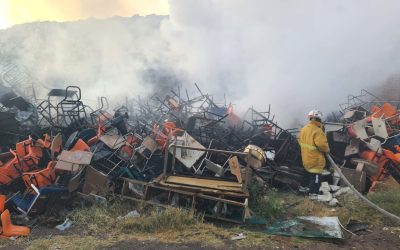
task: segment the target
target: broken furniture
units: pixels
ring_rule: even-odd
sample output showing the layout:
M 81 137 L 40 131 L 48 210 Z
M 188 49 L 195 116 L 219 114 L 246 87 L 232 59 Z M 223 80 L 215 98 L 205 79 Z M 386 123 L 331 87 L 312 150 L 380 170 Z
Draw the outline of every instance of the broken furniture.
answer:
M 248 202 L 249 194 L 247 190 L 247 184 L 249 180 L 250 167 L 247 163 L 246 169 L 247 177 L 242 183 L 230 180 L 225 180 L 218 178 L 192 177 L 175 175 L 167 171 L 168 156 L 168 152 L 173 152 L 173 161 L 171 168 L 173 171 L 175 162 L 174 158 L 177 157 L 175 149 L 186 150 L 190 155 L 190 151 L 213 152 L 213 153 L 226 154 L 236 156 L 250 156 L 252 149 L 247 153 L 208 149 L 202 147 L 200 148 L 166 143 L 169 146 L 164 159 L 164 174 L 160 176 L 152 182 L 148 183 L 141 181 L 123 178 L 123 185 L 121 194 L 123 198 L 144 200 L 145 202 L 154 203 L 161 205 L 177 205 L 184 201 L 184 207 L 199 212 L 203 212 L 206 217 L 239 223 L 244 223 L 248 212 Z
M 12 224 L 10 212 L 7 208 L 5 211 L 1 213 L 1 219 L 2 229 L 1 236 L 10 237 L 21 236 L 25 236 L 29 235 L 30 231 L 31 230 L 27 227 L 23 226 L 19 226 Z
M 93 156 L 93 152 L 81 151 L 67 151 L 65 150 L 61 152 L 61 153 L 57 158 L 57 162 L 54 168 L 58 171 L 76 172 L 80 170 L 83 166 L 89 165 L 91 161 Z

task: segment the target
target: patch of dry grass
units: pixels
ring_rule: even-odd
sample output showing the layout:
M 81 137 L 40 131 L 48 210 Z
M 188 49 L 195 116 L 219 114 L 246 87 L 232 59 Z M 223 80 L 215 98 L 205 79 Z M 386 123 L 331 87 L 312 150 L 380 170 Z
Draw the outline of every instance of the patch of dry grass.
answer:
M 157 241 L 167 243 L 200 243 L 203 247 L 212 246 L 219 248 L 225 248 L 227 244 L 231 246 L 248 248 L 255 247 L 271 248 L 275 246 L 291 244 L 296 245 L 308 244 L 308 240 L 292 238 L 285 238 L 264 234 L 263 229 L 255 231 L 245 226 L 225 227 L 220 227 L 213 224 L 204 223 L 202 218 L 184 209 L 169 207 L 165 209 L 159 209 L 146 207 L 142 209 L 135 204 L 127 204 L 121 201 L 113 201 L 109 206 L 94 206 L 87 208 L 75 209 L 70 216 L 76 226 L 81 226 L 93 236 L 80 237 L 76 236 L 58 236 L 47 239 L 34 240 L 29 244 L 30 249 L 54 249 L 58 247 L 62 249 L 91 249 L 110 246 L 117 242 L 131 239 L 143 241 Z M 377 226 L 389 223 L 382 215 L 367 206 L 350 193 L 338 198 L 342 206 L 334 207 L 293 194 L 274 192 L 273 198 L 282 208 L 283 213 L 281 218 L 292 218 L 296 216 L 338 216 L 343 225 L 351 219 L 367 222 Z M 397 212 L 400 196 L 400 190 L 391 190 L 387 192 L 381 191 L 368 196 L 371 200 L 391 212 Z M 135 209 L 142 215 L 137 218 L 126 218 L 118 221 L 117 217 Z M 237 233 L 244 233 L 247 238 L 237 241 L 231 241 L 231 237 Z
M 76 209 L 71 213 L 71 220 L 81 225 L 94 232 L 105 232 L 116 231 L 125 233 L 134 232 L 138 233 L 139 232 L 149 233 L 162 232 L 170 230 L 181 231 L 188 227 L 194 226 L 202 223 L 203 219 L 202 216 L 198 216 L 187 210 L 180 208 L 169 207 L 165 209 L 155 209 L 147 210 L 137 208 L 142 216 L 136 217 L 124 218 L 119 220 L 117 216 L 123 216 L 133 209 L 136 209 L 121 202 L 116 202 L 108 206 L 95 205 L 95 206 Z
M 376 203 L 379 206 L 383 208 L 389 212 L 394 214 L 398 216 L 400 216 L 400 188 L 396 188 L 396 189 L 383 190 L 379 190 L 373 193 L 372 193 L 368 196 L 372 202 Z
M 109 206 L 94 206 L 87 208 L 76 209 L 72 212 L 71 217 L 75 225 L 84 227 L 92 235 L 102 237 L 102 241 L 96 244 L 102 245 L 132 239 L 143 241 L 157 241 L 167 243 L 199 243 L 203 246 L 213 246 L 219 248 L 223 248 L 227 243 L 233 245 L 250 247 L 253 246 L 267 246 L 271 245 L 271 237 L 262 232 L 253 232 L 241 227 L 226 228 L 203 222 L 202 216 L 198 216 L 187 210 L 180 208 L 167 207 L 166 209 L 146 208 L 136 208 L 141 215 L 140 217 L 118 220 L 117 217 L 125 214 L 129 211 L 135 209 L 120 202 L 116 202 Z M 246 239 L 232 242 L 230 238 L 240 232 L 245 232 Z M 37 245 L 43 244 L 48 245 L 58 241 L 58 238 L 51 240 L 41 240 Z
M 54 249 L 72 250 L 79 249 L 85 250 L 94 249 L 102 246 L 105 247 L 111 243 L 106 240 L 101 239 L 90 236 L 83 237 L 79 236 L 56 236 L 51 238 L 45 239 L 39 239 L 31 241 L 27 249 L 31 250 Z
M 188 227 L 196 226 L 202 222 L 202 217 L 198 216 L 187 210 L 180 208 L 175 208 L 169 207 L 160 211 L 155 210 L 151 212 L 148 216 L 143 216 L 136 218 L 129 218 L 122 220 L 119 224 L 120 229 L 124 232 L 130 232 L 128 231 L 139 232 L 151 233 L 158 232 L 162 232 L 170 230 L 177 231 L 181 231 Z
M 153 207 L 149 209 L 149 207 L 142 208 L 129 206 L 120 201 L 118 201 L 108 206 L 95 206 L 76 209 L 72 212 L 71 217 L 75 224 L 83 227 L 94 235 L 102 234 L 107 236 L 109 241 L 114 241 L 130 239 L 145 240 L 155 240 L 163 242 L 172 242 L 176 243 L 187 242 L 196 242 L 216 246 L 222 246 L 224 240 L 228 239 L 232 233 L 211 224 L 203 223 L 203 217 L 181 208 L 176 208 L 170 207 L 159 209 Z M 137 209 L 141 215 L 140 217 L 117 219 L 118 216 L 123 216 L 133 209 Z
M 350 192 L 339 197 L 340 206 L 336 207 L 331 207 L 326 204 L 316 201 L 309 200 L 308 198 L 292 194 L 282 194 L 281 197 L 285 202 L 285 206 L 289 208 L 285 212 L 289 216 L 338 216 L 341 222 L 345 225 L 351 219 L 370 223 L 373 225 L 380 226 L 386 224 L 391 224 L 394 222 L 385 217 L 377 211 L 369 207 Z M 368 198 L 379 206 L 386 210 L 395 214 L 400 215 L 400 191 L 398 188 L 386 191 L 381 191 L 368 195 Z
M 4 248 L 13 244 L 14 244 L 14 242 L 8 239 L 4 238 L 0 238 L 0 247 L 3 248 Z

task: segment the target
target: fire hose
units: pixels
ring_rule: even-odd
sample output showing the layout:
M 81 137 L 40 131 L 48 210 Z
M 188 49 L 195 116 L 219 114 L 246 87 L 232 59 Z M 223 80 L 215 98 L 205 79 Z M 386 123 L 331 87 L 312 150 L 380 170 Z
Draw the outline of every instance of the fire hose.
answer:
M 329 154 L 326 154 L 327 157 L 329 161 L 346 185 L 352 190 L 355 195 L 363 201 L 370 207 L 378 211 L 384 215 L 393 219 L 400 223 L 400 217 L 393 214 L 381 208 L 372 202 L 356 190 L 354 187 L 348 180 L 344 175 L 338 165 L 337 165 Z

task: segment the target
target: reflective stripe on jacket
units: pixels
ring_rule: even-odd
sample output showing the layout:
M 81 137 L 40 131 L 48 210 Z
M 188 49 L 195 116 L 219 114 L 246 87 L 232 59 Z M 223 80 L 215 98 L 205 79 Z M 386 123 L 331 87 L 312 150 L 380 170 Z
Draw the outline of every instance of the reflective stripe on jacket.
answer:
M 303 165 L 306 170 L 311 173 L 322 173 L 323 170 L 326 163 L 325 160 L 324 154 L 330 151 L 326 136 L 322 129 L 322 123 L 315 121 L 310 121 L 307 125 L 302 128 L 299 134 L 298 139 L 301 148 L 301 152 Z

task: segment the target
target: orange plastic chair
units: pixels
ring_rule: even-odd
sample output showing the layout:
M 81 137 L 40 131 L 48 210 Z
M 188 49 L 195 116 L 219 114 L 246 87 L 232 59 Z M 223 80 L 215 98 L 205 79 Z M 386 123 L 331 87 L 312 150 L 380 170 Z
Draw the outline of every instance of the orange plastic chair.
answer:
M 388 103 L 384 103 L 381 107 L 377 108 L 379 107 L 373 106 L 371 109 L 371 110 L 373 114 L 372 116 L 378 118 L 382 116 L 384 116 L 384 118 L 388 118 L 393 116 L 395 115 L 397 111 L 395 107 L 392 105 Z
M 10 154 L 9 152 L 10 157 L 8 161 L 3 164 L 0 168 L 0 184 L 8 184 L 21 175 L 22 172 L 31 171 L 36 168 L 38 164 L 40 159 L 43 156 L 42 147 L 33 145 L 32 139 L 30 137 L 29 139 L 21 142 L 16 143 L 16 149 L 14 150 L 10 149 Z
M 167 140 L 168 142 L 168 137 L 171 133 L 172 136 L 174 136 L 180 131 L 184 131 L 183 129 L 179 128 L 177 128 L 175 123 L 173 122 L 164 122 L 163 126 L 164 128 L 163 132 L 158 125 L 153 125 L 153 130 L 152 128 L 153 133 L 155 136 L 154 138 L 156 142 L 157 142 L 161 149 L 162 150 L 164 150 L 166 146 Z
M 30 138 L 27 140 L 16 143 L 16 149 L 15 151 L 18 157 L 22 158 L 26 156 L 37 157 L 42 157 L 42 150 L 40 146 L 38 145 L 33 145 L 33 142 L 31 138 Z
M 0 195 L 0 213 L 1 213 L 3 212 L 5 207 L 6 195 Z
M 368 150 L 363 151 L 360 155 L 361 157 L 361 158 L 369 161 L 377 163 L 379 159 L 379 157 L 378 157 L 376 152 L 374 151 Z
M 32 140 L 30 139 L 16 143 L 16 147 L 15 151 L 18 157 L 23 157 L 27 155 L 28 153 L 28 144 L 29 146 L 32 142 Z
M 15 157 L 8 161 L 2 166 L 0 168 L 0 184 L 8 184 L 13 180 L 19 176 L 20 176 L 20 173 L 18 161 L 17 157 L 15 155 Z
M 39 158 L 35 153 L 30 152 L 30 153 L 22 157 L 19 157 L 17 153 L 14 151 L 10 149 L 10 152 L 14 155 L 14 159 L 13 159 L 10 161 L 13 165 L 17 170 L 17 172 L 23 172 L 32 171 L 32 169 L 35 169 L 39 163 L 41 156 L 41 154 Z
M 56 163 L 55 161 L 50 161 L 45 169 L 33 172 L 29 172 L 23 173 L 22 178 L 28 190 L 31 189 L 31 184 L 35 185 L 39 189 L 46 186 L 53 184 L 55 182 L 56 176 L 55 172 L 54 167 Z
M 400 164 L 400 153 L 396 153 L 396 154 L 389 150 L 383 149 L 384 155 L 397 164 Z
M 29 235 L 30 231 L 30 228 L 23 226 L 21 226 L 13 225 L 11 221 L 11 217 L 10 213 L 8 209 L 7 209 L 1 214 L 2 232 L 2 236 L 10 237 L 13 236 L 25 236 Z

